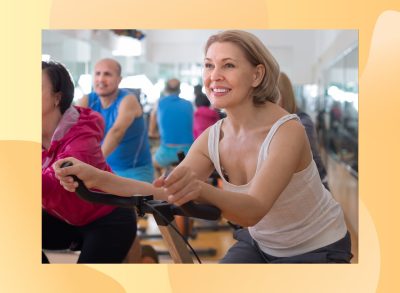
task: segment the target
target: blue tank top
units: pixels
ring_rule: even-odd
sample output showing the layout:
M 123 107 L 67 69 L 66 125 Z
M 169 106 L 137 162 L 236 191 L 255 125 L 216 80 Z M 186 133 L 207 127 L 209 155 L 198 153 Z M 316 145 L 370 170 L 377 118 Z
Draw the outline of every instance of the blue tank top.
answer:
M 136 117 L 131 125 L 127 129 L 124 136 L 114 151 L 108 156 L 106 160 L 113 170 L 125 170 L 151 164 L 152 162 L 149 143 L 147 133 L 147 127 L 142 114 L 140 117 Z M 104 109 L 101 104 L 99 96 L 93 92 L 88 95 L 88 104 L 90 108 L 102 115 L 105 123 L 105 137 L 113 125 L 118 115 L 118 109 L 121 102 L 125 96 L 129 94 L 129 92 L 125 90 L 119 90 L 117 98 L 108 108 Z
M 157 119 L 159 128 L 161 144 L 170 144 L 191 145 L 193 142 L 193 108 L 192 103 L 175 95 L 172 95 L 160 98 L 157 111 Z

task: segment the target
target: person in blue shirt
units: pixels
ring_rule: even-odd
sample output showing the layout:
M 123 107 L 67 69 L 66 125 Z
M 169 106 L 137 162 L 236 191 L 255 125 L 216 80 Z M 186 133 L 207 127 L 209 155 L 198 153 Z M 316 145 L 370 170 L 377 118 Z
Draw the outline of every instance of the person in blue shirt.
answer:
M 112 59 L 102 59 L 96 63 L 94 71 L 94 91 L 83 97 L 79 102 L 79 106 L 88 107 L 100 113 L 105 121 L 106 126 L 104 138 L 102 142 L 102 151 L 113 172 L 123 177 L 134 179 L 151 183 L 153 180 L 154 172 L 147 133 L 147 128 L 143 116 L 142 108 L 136 96 L 123 89 L 119 89 L 118 86 L 121 80 L 121 67 L 119 63 Z
M 189 101 L 179 97 L 180 91 L 180 81 L 174 78 L 167 81 L 164 92 L 164 96 L 160 98 L 157 105 L 153 110 L 150 117 L 149 130 L 149 136 L 154 138 L 158 126 L 159 136 L 160 134 L 160 146 L 155 153 L 153 162 L 157 173 L 161 174 L 162 169 L 178 162 L 177 153 L 182 151 L 186 154 L 194 140 L 193 133 L 193 121 L 194 111 L 192 103 Z
M 93 80 L 93 91 L 79 100 L 78 105 L 83 107 L 87 107 L 102 114 L 105 124 L 105 132 L 101 147 L 104 157 L 114 173 L 122 177 L 133 179 L 140 181 L 151 183 L 154 178 L 154 171 L 147 131 L 147 127 L 143 115 L 143 111 L 138 99 L 135 95 L 123 89 L 119 89 L 118 87 L 122 79 L 121 72 L 121 65 L 114 59 L 105 58 L 100 60 L 95 64 Z M 131 249 L 133 256 L 130 251 L 127 259 L 131 262 L 141 262 L 140 256 L 145 256 L 137 239 Z

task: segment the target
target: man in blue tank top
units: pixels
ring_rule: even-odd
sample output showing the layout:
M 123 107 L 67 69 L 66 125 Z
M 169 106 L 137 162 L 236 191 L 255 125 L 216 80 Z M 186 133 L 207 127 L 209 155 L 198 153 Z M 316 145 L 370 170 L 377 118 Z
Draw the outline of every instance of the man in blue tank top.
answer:
M 79 106 L 88 107 L 100 113 L 104 119 L 105 123 L 105 134 L 102 144 L 102 151 L 113 172 L 121 176 L 151 183 L 153 180 L 154 172 L 147 133 L 147 128 L 143 116 L 142 108 L 136 96 L 125 90 L 117 89 L 121 79 L 121 67 L 119 63 L 112 59 L 102 59 L 96 63 L 94 71 L 93 83 L 94 89 L 89 95 L 85 96 L 78 102 Z
M 154 156 L 154 166 L 157 172 L 161 174 L 161 169 L 166 167 L 178 161 L 177 154 L 180 150 L 186 154 L 194 140 L 193 135 L 193 107 L 192 103 L 179 97 L 180 89 L 180 81 L 177 79 L 170 79 L 167 83 L 164 92 L 165 96 L 160 98 L 156 107 L 151 113 L 149 127 L 149 136 L 155 136 L 157 126 L 158 127 L 160 138 L 160 146 L 157 150 Z

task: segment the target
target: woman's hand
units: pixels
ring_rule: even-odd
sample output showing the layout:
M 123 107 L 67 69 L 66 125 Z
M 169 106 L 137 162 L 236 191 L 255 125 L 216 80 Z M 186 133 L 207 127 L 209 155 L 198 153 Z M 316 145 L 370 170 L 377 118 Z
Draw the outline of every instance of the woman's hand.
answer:
M 201 194 L 201 181 L 197 179 L 196 174 L 189 167 L 185 166 L 177 166 L 165 179 L 163 175 L 152 183 L 156 187 L 164 187 L 164 191 L 168 196 L 168 200 L 169 202 L 177 205 L 181 205 L 191 200 L 195 200 L 199 198 Z
M 56 177 L 60 180 L 60 184 L 67 190 L 74 193 L 78 186 L 78 182 L 75 182 L 70 175 L 75 175 L 84 182 L 87 188 L 91 189 L 97 187 L 98 174 L 101 170 L 80 161 L 72 157 L 61 159 L 53 164 L 53 168 L 55 172 Z M 74 165 L 67 167 L 61 168 L 61 165 L 66 162 L 70 162 Z

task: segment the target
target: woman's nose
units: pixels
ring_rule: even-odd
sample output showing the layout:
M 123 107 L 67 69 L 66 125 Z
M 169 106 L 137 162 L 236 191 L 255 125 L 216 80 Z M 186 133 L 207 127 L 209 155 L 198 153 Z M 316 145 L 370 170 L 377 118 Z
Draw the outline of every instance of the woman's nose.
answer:
M 215 67 L 215 69 L 214 67 L 210 73 L 210 79 L 213 80 L 219 80 L 223 78 L 222 73 L 221 75 L 221 70 L 219 68 Z

